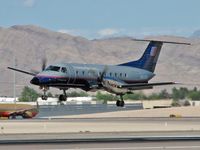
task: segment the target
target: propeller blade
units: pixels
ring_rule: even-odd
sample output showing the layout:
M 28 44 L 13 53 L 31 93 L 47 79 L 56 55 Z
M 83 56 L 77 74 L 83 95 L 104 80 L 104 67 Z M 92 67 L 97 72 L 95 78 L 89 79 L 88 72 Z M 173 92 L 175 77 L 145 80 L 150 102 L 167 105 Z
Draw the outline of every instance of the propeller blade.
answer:
M 46 66 L 47 60 L 48 59 L 44 58 L 42 60 L 42 71 L 45 70 Z
M 91 70 L 93 69 L 89 70 L 90 73 L 94 75 L 94 77 L 96 77 L 99 87 L 100 86 L 104 85 L 103 84 L 103 79 L 105 76 L 108 70 L 108 66 L 105 66 L 102 72 L 101 73 L 100 75 L 97 70 Z
M 103 71 L 100 76 L 99 78 L 98 76 L 98 80 L 97 78 L 98 82 L 102 83 L 104 76 L 105 76 L 108 69 L 108 65 L 107 67 L 106 65 Z

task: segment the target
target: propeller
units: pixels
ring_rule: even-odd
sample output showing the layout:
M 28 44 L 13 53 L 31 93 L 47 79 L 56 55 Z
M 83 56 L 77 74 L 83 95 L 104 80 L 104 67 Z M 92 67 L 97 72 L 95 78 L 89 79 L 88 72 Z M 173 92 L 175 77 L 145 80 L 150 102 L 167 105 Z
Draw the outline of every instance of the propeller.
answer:
M 102 72 L 100 73 L 102 74 L 97 73 L 97 71 L 95 70 L 90 70 L 90 74 L 91 72 L 96 78 L 98 86 L 100 86 L 100 87 L 104 85 L 103 80 L 107 72 L 108 68 L 108 66 L 105 66 Z
M 39 71 L 31 69 L 31 71 L 30 72 L 23 70 L 11 67 L 7 67 L 8 69 L 16 71 L 30 75 L 35 76 L 39 73 L 42 71 Z M 45 71 L 46 66 L 47 60 L 48 59 L 44 58 L 42 60 L 42 68 L 41 66 L 43 72 L 44 69 Z
M 33 72 L 35 74 L 41 73 L 40 72 L 45 70 L 47 62 L 47 59 L 45 58 L 43 58 L 41 62 L 41 71 L 36 70 L 32 69 L 31 68 L 31 72 Z
M 103 70 L 103 71 L 100 76 L 97 77 L 97 81 L 101 84 L 102 84 L 104 76 L 105 76 L 108 69 L 108 66 L 105 66 Z
M 44 57 L 42 60 L 42 71 L 44 71 L 46 67 L 47 61 L 46 57 L 45 59 Z

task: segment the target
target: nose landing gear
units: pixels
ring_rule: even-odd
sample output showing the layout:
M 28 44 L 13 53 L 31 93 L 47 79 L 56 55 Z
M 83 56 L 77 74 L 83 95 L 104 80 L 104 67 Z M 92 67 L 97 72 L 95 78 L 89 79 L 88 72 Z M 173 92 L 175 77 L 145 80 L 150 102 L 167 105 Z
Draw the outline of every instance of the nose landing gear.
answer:
M 42 100 L 47 100 L 48 99 L 48 95 L 47 97 L 46 93 L 49 89 L 49 87 L 47 86 L 41 86 L 40 89 L 43 90 L 43 95 L 41 97 Z

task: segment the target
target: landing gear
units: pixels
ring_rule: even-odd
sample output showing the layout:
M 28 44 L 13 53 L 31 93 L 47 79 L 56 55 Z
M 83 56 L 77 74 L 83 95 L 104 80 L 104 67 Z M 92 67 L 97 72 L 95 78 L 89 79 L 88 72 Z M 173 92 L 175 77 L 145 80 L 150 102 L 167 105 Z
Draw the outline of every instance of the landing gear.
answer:
M 116 106 L 119 107 L 124 107 L 124 103 L 125 105 L 124 101 L 118 100 L 116 102 Z
M 68 100 L 67 99 L 67 97 L 66 90 L 63 90 L 63 94 L 59 95 L 59 100 L 60 102 Z
M 59 101 L 66 101 L 67 97 L 65 95 L 61 94 L 60 96 L 59 94 Z
M 120 100 L 117 100 L 116 102 L 116 106 L 119 107 L 124 107 L 125 103 L 123 99 L 123 95 L 120 95 Z
M 48 99 L 48 95 L 47 97 L 46 93 L 49 89 L 50 88 L 46 86 L 43 86 L 39 88 L 42 89 L 44 94 L 41 96 L 42 101 L 43 100 L 47 100 Z
M 41 98 L 43 100 L 47 100 L 48 98 L 48 96 L 46 95 L 42 95 Z

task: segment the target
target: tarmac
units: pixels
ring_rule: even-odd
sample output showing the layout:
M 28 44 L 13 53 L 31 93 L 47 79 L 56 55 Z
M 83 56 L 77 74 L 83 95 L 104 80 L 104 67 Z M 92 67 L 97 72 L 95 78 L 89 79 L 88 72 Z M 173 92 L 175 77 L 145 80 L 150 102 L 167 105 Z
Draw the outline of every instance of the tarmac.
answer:
M 29 149 L 65 149 L 72 150 L 70 149 L 91 150 L 99 150 L 138 149 L 173 149 L 171 150 L 180 149 L 200 149 L 199 140 L 200 142 L 200 107 L 185 107 L 181 108 L 172 108 L 145 110 L 128 110 L 124 111 L 122 110 L 113 112 L 72 115 L 51 116 L 33 119 L 0 120 L 0 148 L 19 149 L 23 147 Z M 170 118 L 168 115 L 172 113 L 180 113 L 180 116 L 176 118 Z
M 196 117 L 200 117 L 200 106 L 189 106 L 187 107 L 177 107 L 165 108 L 149 109 L 145 109 L 129 110 L 123 109 L 125 110 L 109 112 L 105 112 L 90 114 L 69 115 L 55 116 L 55 118 L 100 118 L 104 117 L 102 118 L 108 117 L 106 118 L 113 117 L 122 117 L 120 118 L 127 117 L 135 117 L 139 118 L 144 117 L 148 118 L 161 117 L 170 117 L 170 115 L 174 115 L 180 118 L 183 117 L 192 117 L 190 118 Z
M 39 107 L 39 113 L 36 117 L 36 118 L 58 116 L 56 117 L 65 116 L 69 116 L 85 114 L 94 114 L 106 112 L 115 112 L 119 111 L 136 110 L 143 109 L 142 103 L 133 103 L 129 104 L 125 104 L 127 105 L 124 107 L 116 107 L 116 105 L 114 104 L 76 104 L 58 105 L 44 105 Z
M 60 119 L 50 119 L 16 120 L 2 120 L 0 126 L 0 134 L 4 135 L 7 134 L 26 134 L 47 133 L 83 133 L 87 132 L 91 133 L 112 132 L 148 132 L 152 131 L 156 132 L 161 131 L 167 132 L 168 131 L 200 131 L 200 118 L 132 118 L 126 117 L 128 118 L 78 118 L 64 119 L 66 118 Z
M 200 131 L 200 107 L 179 107 L 175 108 L 162 108 L 158 109 L 138 110 L 132 110 L 109 112 L 104 113 L 82 114 L 78 115 L 56 116 L 48 116 L 48 117 L 24 120 L 25 119 L 13 120 L 1 120 L 0 125 L 0 134 L 16 134 L 27 133 L 31 134 L 40 133 L 69 133 L 92 132 L 96 133 L 105 132 L 133 132 L 166 131 Z M 169 118 L 169 114 L 179 114 L 179 118 Z
M 103 142 L 105 141 L 97 142 L 69 142 L 55 143 L 57 142 L 49 143 L 43 143 L 37 144 L 33 143 L 25 144 L 4 144 L 0 145 L 0 149 L 18 150 L 25 149 L 33 150 L 37 149 L 44 150 L 50 149 L 63 150 L 181 150 L 199 150 L 200 148 L 200 142 L 193 140 L 195 141 L 190 140 L 186 141 L 180 141 L 176 140 L 174 141 L 169 140 L 165 141 L 109 141 Z

